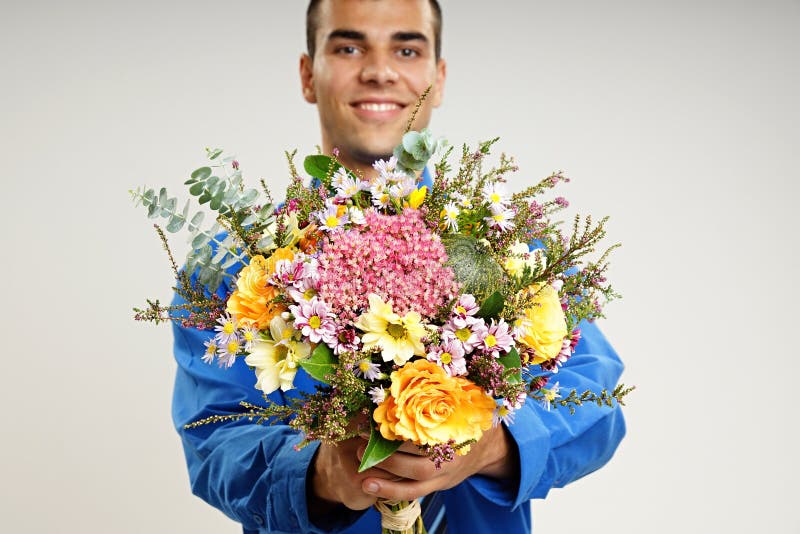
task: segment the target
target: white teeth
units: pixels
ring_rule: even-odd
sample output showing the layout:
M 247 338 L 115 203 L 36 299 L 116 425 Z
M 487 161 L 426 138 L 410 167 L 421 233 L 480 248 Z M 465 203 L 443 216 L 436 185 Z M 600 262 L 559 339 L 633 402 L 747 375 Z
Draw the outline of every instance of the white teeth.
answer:
M 359 108 L 364 110 L 380 112 L 394 110 L 400 107 L 398 104 L 392 103 L 360 103 Z

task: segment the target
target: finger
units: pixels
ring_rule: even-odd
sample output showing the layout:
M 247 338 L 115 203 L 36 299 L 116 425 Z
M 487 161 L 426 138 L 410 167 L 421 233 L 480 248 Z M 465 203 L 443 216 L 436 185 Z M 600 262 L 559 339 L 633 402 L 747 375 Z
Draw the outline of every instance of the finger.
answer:
M 398 451 L 416 455 L 420 456 L 425 455 L 425 452 L 421 450 L 419 446 L 416 445 L 409 441 L 405 441 L 398 449 Z
M 435 465 L 427 457 L 401 452 L 395 452 L 378 464 L 381 469 L 401 478 L 416 480 L 426 480 L 434 478 L 443 474 L 443 469 L 436 470 Z
M 419 481 L 409 480 L 395 481 L 373 478 L 366 478 L 362 485 L 362 489 L 365 493 L 375 497 L 391 500 L 403 500 L 410 501 L 421 497 L 439 489 L 434 481 Z

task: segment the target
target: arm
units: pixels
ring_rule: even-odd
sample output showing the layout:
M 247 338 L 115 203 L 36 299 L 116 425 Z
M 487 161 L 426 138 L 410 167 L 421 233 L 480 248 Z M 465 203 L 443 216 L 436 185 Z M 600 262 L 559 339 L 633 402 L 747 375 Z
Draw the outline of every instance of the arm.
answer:
M 561 487 L 602 467 L 612 456 L 625 433 L 625 424 L 620 407 L 610 408 L 587 404 L 577 408 L 572 416 L 566 407 L 548 411 L 529 398 L 524 407 L 516 412 L 514 424 L 508 427 L 512 442 L 512 450 L 517 456 L 520 467 L 518 480 L 503 481 L 479 475 L 466 480 L 473 488 L 495 504 L 515 508 L 533 498 L 544 498 L 552 487 Z M 614 350 L 594 323 L 583 322 L 580 326 L 582 337 L 573 355 L 551 381 L 558 381 L 562 391 L 568 392 L 575 388 L 580 393 L 587 389 L 597 392 L 615 387 L 623 369 L 623 364 Z
M 184 425 L 211 415 L 242 412 L 239 401 L 264 404 L 260 392 L 254 388 L 255 376 L 240 358 L 231 369 L 220 369 L 216 364 L 210 365 L 200 360 L 204 350 L 203 342 L 212 334 L 174 325 L 174 353 L 178 365 L 173 400 L 173 420 L 182 440 L 193 493 L 241 524 L 247 529 L 281 532 L 324 532 L 310 522 L 308 515 L 306 480 L 309 466 L 319 446 L 314 443 L 297 452 L 292 446 L 300 441 L 300 435 L 286 425 L 258 425 L 245 419 L 237 421 L 205 425 L 192 429 L 184 429 Z M 326 532 L 344 528 L 357 519 L 359 515 L 346 515 L 339 520 L 330 517 Z M 277 392 L 269 398 L 281 402 L 281 393 Z

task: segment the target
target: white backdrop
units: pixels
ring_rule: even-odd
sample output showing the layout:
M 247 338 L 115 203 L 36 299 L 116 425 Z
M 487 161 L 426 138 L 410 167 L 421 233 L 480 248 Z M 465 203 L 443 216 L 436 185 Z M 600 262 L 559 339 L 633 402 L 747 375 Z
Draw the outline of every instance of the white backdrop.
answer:
M 609 234 L 625 246 L 614 255 L 612 277 L 625 298 L 611 305 L 602 326 L 628 365 L 624 380 L 638 386 L 627 407 L 628 435 L 607 467 L 533 504 L 535 532 L 798 532 L 798 416 L 795 408 L 798 356 L 794 339 L 798 262 L 794 207 L 800 163 L 800 1 L 709 2 L 582 1 L 558 2 L 445 0 L 444 47 L 449 69 L 445 100 L 431 127 L 457 144 L 501 135 L 500 149 L 516 155 L 522 171 L 513 178 L 515 188 L 562 168 L 574 179 L 562 192 L 579 212 L 612 215 Z M 266 178 L 278 192 L 286 182 L 283 149 L 311 152 L 319 139 L 315 109 L 302 101 L 296 71 L 304 40 L 304 2 L 253 1 L 109 2 L 3 2 L 0 24 L 0 147 L 5 165 L 2 179 L 4 360 L 0 393 L 0 529 L 4 532 L 148 532 L 235 533 L 239 527 L 190 493 L 179 441 L 171 426 L 169 408 L 174 367 L 169 328 L 133 323 L 130 309 L 148 297 L 169 298 L 170 271 L 144 212 L 131 206 L 126 190 L 141 184 L 170 186 L 176 194 L 187 172 L 203 163 L 204 146 L 222 146 L 238 155 L 247 178 Z

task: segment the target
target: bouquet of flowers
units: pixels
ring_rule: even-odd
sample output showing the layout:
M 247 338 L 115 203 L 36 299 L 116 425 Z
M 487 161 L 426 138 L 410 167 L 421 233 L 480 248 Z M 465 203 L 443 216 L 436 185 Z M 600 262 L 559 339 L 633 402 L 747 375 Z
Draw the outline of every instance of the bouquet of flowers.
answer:
M 209 417 L 193 426 L 246 417 L 261 423 L 286 422 L 304 434 L 304 445 L 313 440 L 335 443 L 369 430 L 370 438 L 359 469 L 364 470 L 384 460 L 406 440 L 416 444 L 437 466 L 467 452 L 485 431 L 502 421 L 512 425 L 514 413 L 529 396 L 549 410 L 554 405 L 573 409 L 586 402 L 612 406 L 632 390 L 621 385 L 611 391 L 562 392 L 550 378 L 567 361 L 580 337 L 579 322 L 602 317 L 602 305 L 617 296 L 605 278 L 610 247 L 593 260 L 587 259 L 605 235 L 604 220 L 576 217 L 569 233 L 551 216 L 568 205 L 563 197 L 541 200 L 545 192 L 568 179 L 559 172 L 512 195 L 505 188 L 505 175 L 518 169 L 505 154 L 489 171 L 484 163 L 496 139 L 480 144 L 476 151 L 464 146 L 456 170 L 450 166 L 453 149 L 426 130 L 407 132 L 390 159 L 374 162 L 375 178 L 368 178 L 343 167 L 335 154 L 308 156 L 303 165 L 310 178 L 303 179 L 293 163 L 295 153 L 287 154 L 292 177 L 283 205 L 275 206 L 263 180 L 262 191 L 245 188 L 238 162 L 217 150 L 208 150 L 209 164 L 194 171 L 188 181 L 189 193 L 217 215 L 212 228 L 203 229 L 203 210 L 190 217 L 189 201 L 182 211 L 165 190 L 140 189 L 131 193 L 152 218 L 165 218 L 169 233 L 188 227 L 192 248 L 183 271 L 176 266 L 162 228 L 155 226 L 167 249 L 184 304 L 164 307 L 157 300 L 136 311 L 137 320 L 180 321 L 184 326 L 215 330 L 206 343 L 205 361 L 229 367 L 241 356 L 256 375 L 255 387 L 264 392 L 264 406 L 243 403 L 242 413 Z M 292 390 L 299 369 L 321 382 L 316 391 L 290 398 L 285 405 L 273 402 L 266 395 L 279 389 Z M 402 512 L 413 503 L 381 503 L 384 515 Z M 418 184 L 435 154 L 433 186 Z M 409 532 L 425 531 L 420 519 L 393 528 Z M 224 278 L 232 277 L 231 292 L 221 297 L 217 291 Z M 358 419 L 368 421 L 368 430 L 352 423 Z

